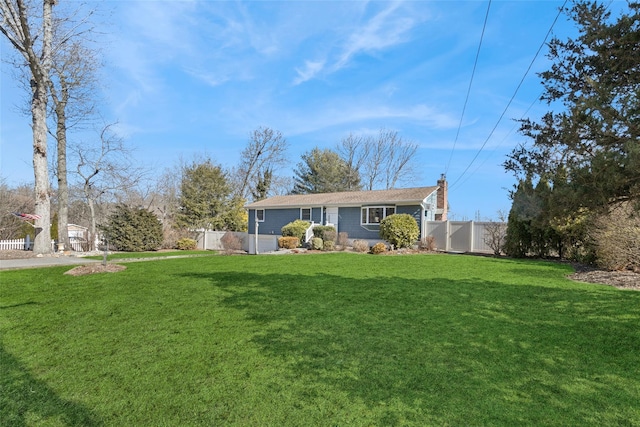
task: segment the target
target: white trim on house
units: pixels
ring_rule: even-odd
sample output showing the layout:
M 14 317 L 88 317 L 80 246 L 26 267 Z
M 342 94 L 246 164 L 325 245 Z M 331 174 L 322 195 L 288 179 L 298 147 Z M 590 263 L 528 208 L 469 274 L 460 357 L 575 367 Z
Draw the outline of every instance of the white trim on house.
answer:
M 388 216 L 396 213 L 397 209 L 395 205 L 381 205 L 379 206 L 361 206 L 360 225 L 379 225 L 382 220 Z M 381 216 L 371 217 L 376 214 L 370 211 L 376 209 L 382 209 Z M 375 221 L 371 221 L 372 217 Z M 364 218 L 367 221 L 363 221 Z M 363 213 L 366 211 L 366 214 Z

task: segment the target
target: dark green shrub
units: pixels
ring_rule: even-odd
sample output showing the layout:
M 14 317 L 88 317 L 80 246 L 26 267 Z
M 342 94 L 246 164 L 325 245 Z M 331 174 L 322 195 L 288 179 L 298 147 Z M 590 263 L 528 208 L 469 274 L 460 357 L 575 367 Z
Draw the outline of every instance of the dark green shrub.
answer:
M 197 247 L 197 241 L 193 239 L 187 238 L 181 238 L 181 239 L 177 241 L 176 246 L 177 249 L 182 250 L 195 250 Z
M 282 227 L 281 231 L 283 237 L 294 237 L 298 238 L 298 242 L 305 242 L 305 235 L 306 231 L 310 226 L 310 222 L 300 220 L 296 220 Z
M 390 243 L 396 248 L 411 247 L 418 239 L 420 234 L 417 222 L 414 217 L 408 214 L 393 214 L 382 220 L 380 224 L 380 237 Z
M 324 246 L 324 243 L 322 239 L 317 237 L 313 237 L 311 241 L 311 249 L 316 250 L 322 250 Z
M 145 209 L 133 208 L 119 203 L 106 221 L 108 225 L 101 227 L 109 242 L 109 245 L 120 251 L 127 251 L 131 252 L 142 251 L 156 250 L 162 245 L 163 235 L 162 224 L 154 214 Z
M 377 243 L 371 248 L 371 253 L 374 254 L 378 254 L 386 252 L 387 249 L 385 244 L 381 242 Z
M 278 245 L 280 248 L 287 249 L 294 249 L 300 246 L 300 241 L 297 237 L 291 236 L 283 236 L 285 237 L 280 237 L 278 240 Z
M 327 226 L 319 225 L 313 227 L 313 232 L 315 237 L 322 239 L 323 241 L 334 240 L 336 235 L 336 231 L 334 226 Z

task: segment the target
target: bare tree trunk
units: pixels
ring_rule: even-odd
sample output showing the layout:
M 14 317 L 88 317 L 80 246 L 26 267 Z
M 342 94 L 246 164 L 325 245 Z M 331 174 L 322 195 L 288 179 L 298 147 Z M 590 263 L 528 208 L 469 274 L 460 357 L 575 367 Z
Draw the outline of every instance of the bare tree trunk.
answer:
M 33 90 L 32 109 L 33 148 L 33 161 L 35 185 L 35 214 L 39 216 L 35 223 L 35 235 L 33 251 L 37 254 L 46 254 L 51 253 L 50 212 L 50 191 L 48 177 L 47 150 L 46 101 L 47 93 L 45 85 L 35 84 Z
M 56 103 L 57 129 L 56 128 L 57 141 L 57 169 L 58 191 L 58 243 L 64 245 L 65 250 L 70 250 L 71 246 L 68 231 L 68 214 L 69 194 L 67 174 L 67 153 L 66 126 L 65 103 Z
M 41 58 L 41 63 L 34 57 L 32 71 L 33 75 L 32 84 L 33 92 L 32 105 L 33 141 L 34 151 L 33 156 L 35 191 L 36 202 L 35 207 L 36 214 L 40 217 L 35 221 L 36 233 L 34 240 L 34 254 L 48 254 L 52 252 L 50 222 L 50 189 L 48 177 L 47 148 L 47 94 L 49 72 L 51 65 L 52 27 L 52 7 L 55 0 L 43 0 L 43 40 Z M 21 21 L 24 20 L 24 27 L 28 28 L 26 10 L 21 16 Z M 17 4 L 21 5 L 23 1 L 19 0 Z M 29 44 L 33 47 L 33 41 Z M 31 48 L 31 53 L 35 54 Z
M 88 250 L 91 251 L 96 250 L 95 243 L 97 233 L 96 218 L 94 201 L 90 194 L 90 189 L 86 188 L 85 192 L 87 199 L 91 217 L 90 222 L 90 226 L 88 246 Z
M 30 74 L 32 127 L 32 132 L 35 202 L 35 214 L 39 216 L 35 223 L 34 253 L 45 254 L 51 253 L 50 214 L 50 191 L 48 177 L 47 150 L 47 92 L 52 50 L 52 6 L 56 0 L 42 0 L 42 38 L 41 51 L 37 53 L 35 49 L 37 36 L 29 23 L 30 11 L 24 0 L 0 0 L 0 31 L 23 58 Z

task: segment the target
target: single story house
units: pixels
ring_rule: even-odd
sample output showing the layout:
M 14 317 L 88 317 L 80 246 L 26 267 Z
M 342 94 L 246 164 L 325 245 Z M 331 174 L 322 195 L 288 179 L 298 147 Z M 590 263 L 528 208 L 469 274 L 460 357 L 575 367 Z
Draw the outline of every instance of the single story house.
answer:
M 411 214 L 416 220 L 420 230 L 420 238 L 426 237 L 426 221 L 446 220 L 447 212 L 447 183 L 444 174 L 436 186 L 396 189 L 279 196 L 275 196 L 246 205 L 248 212 L 248 234 L 256 234 L 257 225 L 257 235 L 281 235 L 281 227 L 297 219 L 308 221 L 315 225 L 333 225 L 338 233 L 347 232 L 349 239 L 365 239 L 371 241 L 379 240 L 379 225 L 381 220 L 392 214 Z

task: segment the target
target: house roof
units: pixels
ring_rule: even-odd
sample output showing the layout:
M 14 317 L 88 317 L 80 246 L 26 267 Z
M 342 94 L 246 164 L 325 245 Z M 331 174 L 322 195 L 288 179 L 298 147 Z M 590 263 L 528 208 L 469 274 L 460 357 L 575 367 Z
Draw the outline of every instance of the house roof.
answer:
M 438 186 L 398 189 L 363 191 L 358 191 L 312 194 L 297 195 L 275 196 L 246 205 L 245 207 L 249 209 L 279 208 L 309 206 L 340 206 L 368 204 L 374 204 L 378 203 L 383 204 L 406 204 L 419 203 L 433 193 L 437 191 Z

